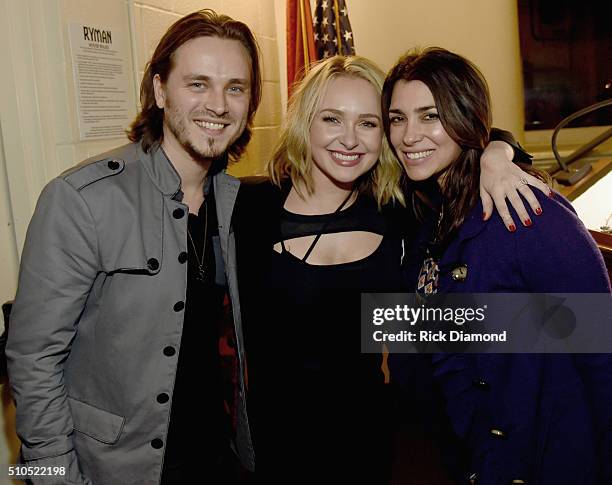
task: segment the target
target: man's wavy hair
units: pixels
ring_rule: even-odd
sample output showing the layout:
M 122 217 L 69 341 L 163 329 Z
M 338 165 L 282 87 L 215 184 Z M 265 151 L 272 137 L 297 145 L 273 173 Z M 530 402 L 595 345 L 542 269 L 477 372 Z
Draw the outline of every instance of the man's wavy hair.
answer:
M 158 74 L 162 83 L 166 82 L 173 67 L 174 54 L 184 43 L 199 37 L 214 37 L 239 41 L 247 51 L 251 62 L 251 75 L 250 100 L 246 128 L 240 136 L 227 150 L 229 161 L 237 161 L 244 151 L 252 135 L 251 129 L 254 116 L 261 100 L 262 86 L 260 67 L 259 49 L 254 36 L 246 24 L 208 9 L 204 9 L 190 14 L 176 21 L 163 36 L 146 68 L 140 88 L 140 96 L 141 110 L 127 132 L 128 138 L 133 142 L 141 142 L 144 151 L 146 152 L 155 144 L 163 140 L 163 126 L 164 110 L 157 107 L 153 85 L 153 77 Z
M 331 80 L 340 77 L 348 77 L 362 79 L 373 85 L 377 93 L 381 92 L 385 74 L 371 61 L 361 56 L 345 56 L 337 55 L 321 61 L 314 65 L 295 88 L 289 103 L 286 119 L 272 158 L 267 167 L 268 175 L 274 183 L 280 186 L 284 180 L 290 179 L 294 187 L 301 183 L 305 186 L 308 193 L 312 194 L 314 189 L 311 171 L 313 164 L 310 143 L 310 129 L 319 105 L 325 94 Z M 360 192 L 373 196 L 380 206 L 395 200 L 403 204 L 404 200 L 399 183 L 402 173 L 402 169 L 392 152 L 386 138 L 383 136 L 380 156 L 375 165 L 357 181 L 356 189 Z
M 445 241 L 452 237 L 464 221 L 470 210 L 476 205 L 479 193 L 480 157 L 489 142 L 492 121 L 491 101 L 487 83 L 482 73 L 472 62 L 461 56 L 439 47 L 431 47 L 423 50 L 417 48 L 402 56 L 389 73 L 384 83 L 382 98 L 383 121 L 386 135 L 390 140 L 390 121 L 389 112 L 394 86 L 399 81 L 421 81 L 428 87 L 434 98 L 440 120 L 446 132 L 461 148 L 460 156 L 446 169 L 441 186 L 443 201 L 443 208 L 438 237 L 438 241 Z M 418 190 L 413 193 L 412 204 L 417 216 L 427 211 L 419 198 Z M 521 164 L 521 168 L 535 176 L 546 180 L 540 172 Z

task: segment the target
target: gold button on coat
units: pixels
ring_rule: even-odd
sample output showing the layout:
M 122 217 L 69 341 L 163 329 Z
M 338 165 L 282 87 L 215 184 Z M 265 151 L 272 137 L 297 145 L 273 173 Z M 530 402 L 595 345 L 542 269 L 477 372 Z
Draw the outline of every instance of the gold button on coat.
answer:
M 506 436 L 506 434 L 502 431 L 498 429 L 491 429 L 490 432 L 493 435 L 500 438 L 505 438 Z
M 467 265 L 461 265 L 452 270 L 451 274 L 452 280 L 462 282 L 466 279 L 467 275 Z

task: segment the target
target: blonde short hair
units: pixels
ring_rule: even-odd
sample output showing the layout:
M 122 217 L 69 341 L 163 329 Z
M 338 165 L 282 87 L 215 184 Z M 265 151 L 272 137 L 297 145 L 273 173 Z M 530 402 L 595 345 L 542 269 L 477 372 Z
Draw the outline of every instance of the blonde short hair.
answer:
M 296 87 L 289 103 L 286 119 L 272 158 L 267 167 L 268 175 L 275 184 L 280 185 L 283 180 L 290 178 L 294 187 L 302 183 L 310 195 L 313 191 L 313 182 L 311 174 L 312 160 L 310 145 L 310 129 L 318 107 L 331 80 L 341 76 L 353 77 L 366 80 L 374 86 L 378 93 L 382 92 L 385 75 L 372 61 L 360 56 L 335 56 L 316 63 Z M 377 201 L 379 206 L 395 200 L 403 204 L 404 200 L 400 186 L 402 169 L 394 155 L 383 132 L 381 151 L 378 161 L 369 171 L 360 178 L 357 187 L 360 193 L 371 194 Z

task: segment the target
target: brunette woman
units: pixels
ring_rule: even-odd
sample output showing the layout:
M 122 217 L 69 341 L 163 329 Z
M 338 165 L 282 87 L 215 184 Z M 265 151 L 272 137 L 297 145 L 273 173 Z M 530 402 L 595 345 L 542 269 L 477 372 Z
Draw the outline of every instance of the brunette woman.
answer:
M 600 251 L 566 199 L 558 194 L 535 193 L 545 216 L 532 226 L 510 234 L 499 220 L 482 221 L 483 208 L 478 196 L 481 154 L 489 141 L 491 128 L 491 108 L 488 88 L 480 71 L 466 59 L 441 48 L 410 52 L 399 60 L 386 79 L 383 91 L 383 108 L 386 133 L 410 181 L 409 205 L 421 223 L 408 258 L 406 272 L 409 288 L 422 293 L 550 292 L 567 293 L 610 293 L 610 284 Z M 608 355 L 524 354 L 435 354 L 430 361 L 432 372 L 443 396 L 446 414 L 452 428 L 439 435 L 440 462 L 448 466 L 456 483 L 499 484 L 612 484 L 609 465 L 612 454 L 612 362 Z M 432 389 L 430 409 L 435 408 L 435 389 Z M 402 359 L 394 358 L 392 368 L 397 370 Z

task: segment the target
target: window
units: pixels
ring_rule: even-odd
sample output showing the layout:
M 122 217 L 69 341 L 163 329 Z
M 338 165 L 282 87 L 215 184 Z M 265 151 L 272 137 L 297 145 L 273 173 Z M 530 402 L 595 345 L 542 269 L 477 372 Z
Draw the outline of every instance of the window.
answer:
M 602 100 L 612 98 L 612 1 L 586 0 L 518 0 L 519 24 L 525 98 L 525 130 L 535 130 L 552 129 L 564 118 L 576 111 Z M 612 109 L 603 109 L 575 121 L 571 126 L 596 126 L 612 124 Z

